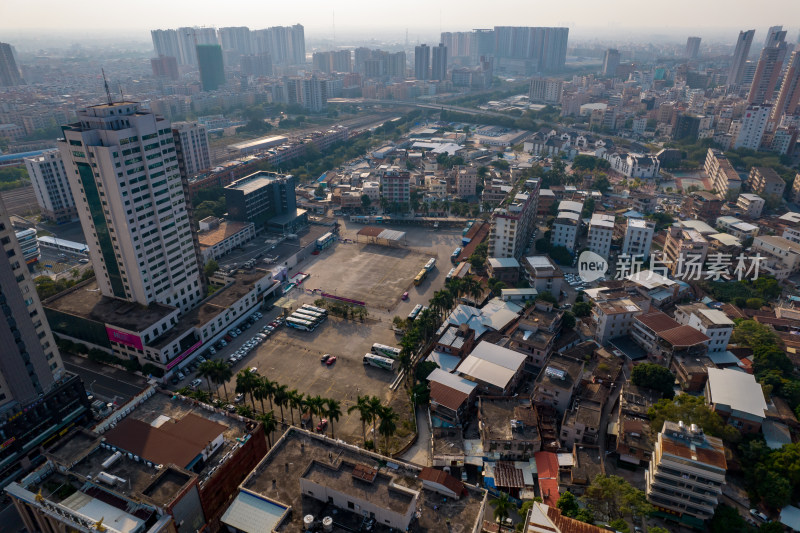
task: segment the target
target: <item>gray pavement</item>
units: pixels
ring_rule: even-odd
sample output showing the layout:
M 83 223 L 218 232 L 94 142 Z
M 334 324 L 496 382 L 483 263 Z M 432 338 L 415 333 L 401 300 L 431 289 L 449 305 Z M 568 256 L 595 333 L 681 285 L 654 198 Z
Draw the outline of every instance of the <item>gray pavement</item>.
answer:
M 418 406 L 416 410 L 416 416 L 418 432 L 418 438 L 412 447 L 399 457 L 402 460 L 423 466 L 432 466 L 431 451 L 431 430 L 429 426 L 427 412 L 424 407 Z
M 83 381 L 87 391 L 107 402 L 112 402 L 116 401 L 118 405 L 124 404 L 147 386 L 147 380 L 137 375 L 106 365 L 94 362 L 82 357 L 62 352 L 62 359 L 67 370 L 79 375 Z

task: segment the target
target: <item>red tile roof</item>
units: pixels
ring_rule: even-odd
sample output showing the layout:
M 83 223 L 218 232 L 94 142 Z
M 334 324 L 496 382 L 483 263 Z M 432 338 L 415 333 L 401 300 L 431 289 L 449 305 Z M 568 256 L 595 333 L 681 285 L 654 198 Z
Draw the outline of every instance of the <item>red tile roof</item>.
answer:
M 701 332 L 689 325 L 683 325 L 660 333 L 659 336 L 674 346 L 691 346 L 707 342 L 711 339 Z
M 559 493 L 558 478 L 559 474 L 558 459 L 556 454 L 551 452 L 543 452 L 541 451 L 534 454 L 537 468 L 538 481 L 541 493 L 544 503 L 550 506 L 555 506 L 559 498 Z
M 550 520 L 558 529 L 562 533 L 605 533 L 608 531 L 603 528 L 571 518 L 563 516 L 558 508 L 554 506 L 548 506 L 547 511 L 547 516 Z
M 443 406 L 454 411 L 458 410 L 468 398 L 468 394 L 457 390 L 435 381 L 430 381 L 430 399 Z
M 464 484 L 452 476 L 441 470 L 429 467 L 424 467 L 418 477 L 420 480 L 441 485 L 458 495 L 462 494 L 465 490 Z
M 522 471 L 516 468 L 512 462 L 504 461 L 499 461 L 495 464 L 494 473 L 495 486 L 506 488 L 524 488 L 525 485 Z
M 636 319 L 652 330 L 657 333 L 676 328 L 680 326 L 678 322 L 664 313 L 659 311 L 653 312 L 638 316 Z

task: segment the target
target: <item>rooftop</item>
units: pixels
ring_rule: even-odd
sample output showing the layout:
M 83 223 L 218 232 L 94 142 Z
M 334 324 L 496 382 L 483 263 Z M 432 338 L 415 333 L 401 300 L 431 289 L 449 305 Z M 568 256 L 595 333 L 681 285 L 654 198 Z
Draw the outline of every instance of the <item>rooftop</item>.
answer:
M 630 298 L 623 298 L 623 299 L 604 301 L 598 301 L 595 306 L 607 315 L 613 314 L 630 313 L 641 311 L 641 310 Z
M 246 195 L 254 192 L 264 187 L 276 182 L 281 182 L 293 176 L 285 175 L 273 172 L 259 171 L 239 179 L 226 186 L 225 189 L 242 191 Z
M 659 336 L 673 346 L 678 347 L 692 346 L 707 342 L 711 339 L 706 335 L 691 326 L 684 325 L 666 331 L 660 332 Z
M 762 388 L 753 375 L 738 370 L 709 368 L 707 388 L 708 394 L 708 402 L 716 406 L 726 406 L 732 411 L 745 413 L 760 419 L 765 417 L 765 412 L 767 408 Z
M 157 303 L 152 303 L 146 307 L 139 304 L 103 296 L 98 288 L 96 279 L 94 278 L 43 301 L 44 307 L 67 314 L 72 315 L 102 323 L 107 323 L 134 332 L 140 332 L 176 312 L 177 308 Z
M 505 441 L 520 440 L 531 441 L 539 438 L 537 413 L 534 407 L 522 404 L 518 398 L 502 398 L 480 397 L 478 410 L 483 432 L 482 436 L 490 440 Z
M 233 236 L 248 227 L 254 224 L 234 221 L 221 221 L 218 227 L 207 231 L 198 232 L 198 240 L 201 247 L 211 247 Z
M 723 476 L 727 467 L 724 448 L 721 439 L 704 435 L 702 430 L 665 420 L 664 426 L 659 436 L 663 455 L 670 455 L 685 460 L 689 460 L 722 470 Z
M 463 525 L 470 531 L 482 517 L 480 513 L 485 494 L 482 490 L 468 487 L 467 494 L 458 500 L 443 500 L 442 496 L 423 488 L 419 476 L 422 471 L 419 467 L 393 460 L 292 427 L 279 439 L 261 462 L 250 474 L 242 484 L 243 489 L 254 495 L 291 507 L 292 511 L 277 531 L 301 531 L 303 517 L 308 513 L 319 517 L 323 503 L 302 495 L 299 481 L 301 477 L 322 481 L 340 491 L 357 491 L 359 495 L 368 500 L 376 500 L 379 505 L 403 505 L 405 490 L 419 492 L 416 531 L 431 532 L 440 532 L 444 520 Z M 364 490 L 363 486 L 365 482 L 353 479 L 352 473 L 356 465 L 364 465 L 377 471 L 376 483 L 381 485 L 374 490 Z M 401 489 L 389 489 L 390 482 Z
M 678 322 L 664 313 L 659 311 L 655 311 L 647 314 L 639 315 L 635 320 L 639 321 L 650 329 L 657 333 L 676 328 L 680 326 Z

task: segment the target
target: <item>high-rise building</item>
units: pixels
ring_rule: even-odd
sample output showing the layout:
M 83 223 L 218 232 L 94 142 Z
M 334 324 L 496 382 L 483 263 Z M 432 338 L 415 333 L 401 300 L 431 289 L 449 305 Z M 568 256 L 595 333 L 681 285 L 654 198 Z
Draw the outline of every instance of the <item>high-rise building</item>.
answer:
M 269 228 L 271 222 L 280 219 L 288 219 L 296 215 L 298 211 L 296 207 L 296 182 L 294 176 L 261 171 L 246 176 L 227 185 L 224 190 L 230 219 L 243 222 L 252 222 L 259 231 Z
M 429 80 L 430 60 L 430 46 L 423 44 L 415 47 L 415 68 L 414 66 L 415 78 L 418 80 Z
M 773 107 L 771 119 L 777 125 L 784 114 L 789 115 L 798 114 L 800 102 L 800 49 L 795 49 L 791 54 L 790 58 Z
M 494 52 L 497 58 L 521 59 L 530 61 L 532 69 L 537 72 L 545 72 L 562 70 L 565 64 L 569 29 L 565 27 L 498 27 L 494 28 L 495 45 Z
M 654 233 L 655 225 L 652 221 L 634 218 L 628 218 L 627 222 L 625 235 L 622 249 L 622 253 L 631 257 L 638 256 L 644 258 L 649 257 L 650 250 Z
M 535 228 L 535 223 L 539 194 L 539 183 L 537 182 L 534 187 L 523 193 L 518 193 L 510 204 L 502 208 L 496 208 L 492 214 L 489 241 L 489 256 L 497 258 L 511 257 L 520 260 Z
M 151 35 L 156 55 L 176 58 L 181 64 L 185 64 L 181 59 L 181 52 L 177 30 L 171 29 L 165 30 L 152 30 Z
M 742 147 L 757 150 L 760 146 L 772 108 L 768 103 L 763 105 L 751 105 L 747 107 L 742 118 L 741 127 L 732 148 L 737 149 Z
M 645 474 L 647 500 L 655 506 L 679 517 L 687 516 L 701 521 L 710 519 L 721 498 L 727 467 L 724 447 L 721 439 L 705 435 L 702 430 L 694 424 L 688 426 L 681 422 L 665 421 L 662 429 L 657 438 L 648 469 Z
M 330 51 L 322 52 L 315 52 L 312 56 L 312 61 L 313 69 L 324 73 L 343 72 L 352 72 L 351 56 L 351 52 L 348 48 L 347 50 Z
M 0 42 L 0 86 L 13 86 L 20 85 L 22 81 L 11 46 L 7 43 Z
M 75 198 L 79 217 L 89 247 L 98 287 L 103 295 L 144 305 L 159 303 L 179 308 L 180 312 L 189 311 L 203 296 L 186 205 L 170 121 L 142 109 L 135 102 L 125 101 L 92 106 L 78 113 L 78 122 L 63 127 L 64 138 L 58 142 Z
M 262 76 L 271 76 L 273 72 L 271 56 L 268 54 L 256 54 L 252 55 L 245 55 L 241 57 L 241 71 L 243 75 Z
M 61 155 L 57 149 L 53 149 L 36 156 L 32 156 L 24 159 L 25 164 L 32 183 L 37 201 L 41 209 L 43 216 L 58 223 L 68 222 L 77 218 L 77 213 L 75 203 Z
M 748 103 L 753 104 L 762 104 L 772 100 L 778 82 L 787 48 L 785 40 L 786 31 L 775 31 L 769 38 L 770 45 L 762 50 L 750 88 L 748 96 Z
M 225 84 L 225 76 L 222 53 L 222 47 L 219 45 L 197 45 L 197 56 L 201 83 L 204 91 L 214 91 Z
M 253 53 L 258 54 L 269 53 L 274 64 L 283 66 L 288 65 L 298 65 L 306 63 L 306 57 L 304 33 L 304 27 L 299 24 L 292 26 L 281 26 L 251 31 L 253 42 Z
M 606 77 L 612 77 L 616 76 L 617 71 L 620 61 L 620 54 L 618 50 L 614 49 L 607 49 L 604 55 L 603 65 L 603 69 L 602 74 Z
M 234 50 L 238 52 L 242 55 L 248 55 L 253 53 L 252 42 L 249 27 L 221 27 L 218 32 L 220 43 L 224 51 Z
M 174 122 L 172 126 L 172 132 L 179 164 L 179 168 L 183 176 L 190 177 L 200 172 L 211 168 L 211 164 L 209 146 L 206 126 L 195 122 Z
M 441 32 L 440 41 L 447 48 L 449 56 L 454 64 L 476 64 L 477 55 L 473 55 L 473 50 L 474 32 Z
M 740 31 L 737 41 L 727 81 L 727 87 L 737 87 L 742 83 L 745 67 L 752 43 L 755 32 L 755 30 L 749 30 L 747 31 Z
M 406 74 L 406 52 L 396 52 L 394 53 L 388 53 L 386 60 L 386 74 L 390 77 L 405 78 Z
M 787 32 L 783 30 L 782 25 L 773 26 L 768 29 L 767 33 L 763 47 L 768 48 L 774 46 L 774 45 L 784 41 Z
M 448 49 L 442 42 L 437 47 L 432 48 L 431 78 L 432 80 L 443 81 L 447 79 L 447 69 Z
M 692 59 L 696 59 L 699 53 L 699 49 L 701 42 L 701 37 L 688 37 L 686 45 L 685 57 Z
M 536 77 L 531 79 L 529 91 L 529 98 L 531 102 L 540 102 L 554 104 L 560 103 L 563 92 L 563 81 L 559 79 L 549 78 L 540 78 Z
M 178 80 L 179 76 L 178 65 L 175 57 L 167 56 L 160 56 L 157 58 L 151 58 L 151 64 L 152 72 L 155 77 L 163 77 L 172 80 Z

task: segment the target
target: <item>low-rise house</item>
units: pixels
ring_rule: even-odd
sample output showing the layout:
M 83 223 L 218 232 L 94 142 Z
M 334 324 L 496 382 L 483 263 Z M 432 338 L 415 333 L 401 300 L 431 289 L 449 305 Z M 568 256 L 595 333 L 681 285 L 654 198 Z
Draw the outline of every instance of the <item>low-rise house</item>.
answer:
M 460 426 L 465 420 L 477 396 L 477 384 L 437 368 L 427 378 L 430 385 L 430 409 L 431 417 L 437 419 L 442 426 Z
M 621 390 L 619 401 L 618 419 L 616 429 L 616 451 L 622 461 L 638 466 L 649 461 L 653 450 L 654 441 L 651 434 L 648 412 L 652 405 L 662 397 L 655 391 L 626 383 Z
M 709 368 L 714 368 L 714 364 L 710 358 L 705 355 L 694 354 L 685 356 L 677 355 L 673 357 L 670 363 L 670 369 L 676 377 L 677 381 L 683 390 L 689 392 L 698 392 L 703 391 L 707 381 Z
M 461 358 L 471 351 L 475 342 L 475 331 L 470 328 L 468 324 L 462 324 L 458 326 L 448 325 L 444 332 L 436 342 L 434 350 Z
M 484 453 L 490 460 L 527 460 L 540 450 L 542 442 L 538 427 L 538 419 L 535 406 L 521 404 L 518 398 L 496 398 L 481 396 L 478 401 L 478 418 L 480 435 Z
M 483 394 L 500 396 L 512 394 L 521 379 L 527 355 L 482 340 L 473 350 L 459 365 L 456 370 L 456 374 L 467 380 L 477 383 L 478 388 Z
M 755 237 L 759 232 L 759 227 L 755 225 L 745 222 L 735 217 L 729 216 L 722 216 L 717 218 L 716 224 L 719 229 L 740 239 L 745 239 L 749 237 Z
M 523 263 L 527 280 L 532 288 L 536 289 L 539 293 L 548 292 L 557 298 L 559 297 L 564 277 L 563 273 L 547 255 L 541 256 L 529 256 L 524 259 Z
M 592 319 L 596 326 L 595 339 L 602 345 L 615 338 L 627 335 L 630 331 L 631 326 L 635 317 L 642 314 L 642 309 L 638 306 L 629 298 L 622 298 L 622 299 L 599 301 L 592 307 Z
M 700 303 L 693 304 L 678 305 L 675 310 L 675 319 L 679 324 L 692 326 L 709 337 L 708 352 L 725 352 L 735 324 L 726 314 L 719 310 L 710 308 Z
M 745 433 L 758 433 L 766 416 L 767 407 L 762 388 L 753 375 L 733 369 L 723 369 L 709 368 L 708 373 L 708 379 L 705 390 L 705 398 L 711 409 L 717 413 L 729 424 Z
M 573 358 L 554 353 L 539 374 L 535 382 L 532 399 L 535 403 L 553 407 L 559 414 L 563 414 L 571 403 L 573 394 L 579 385 L 585 362 Z
M 578 444 L 597 444 L 602 414 L 602 405 L 596 402 L 576 400 L 572 408 L 565 411 L 561 426 L 560 439 L 563 446 L 569 449 Z
M 520 269 L 520 264 L 514 257 L 502 258 L 492 258 L 488 258 L 488 273 L 490 277 L 504 282 L 506 285 L 511 286 L 515 285 L 519 281 Z
M 744 193 L 739 195 L 737 202 L 737 207 L 742 209 L 742 215 L 752 219 L 756 219 L 760 217 L 765 204 L 765 200 L 756 194 Z

